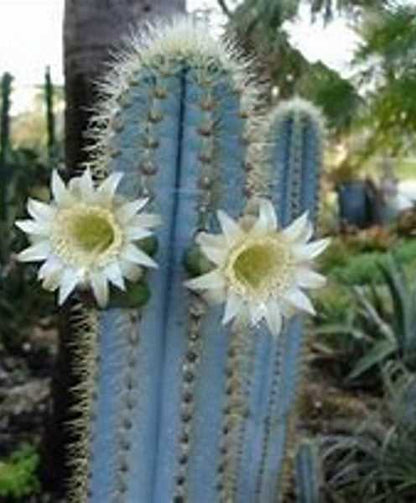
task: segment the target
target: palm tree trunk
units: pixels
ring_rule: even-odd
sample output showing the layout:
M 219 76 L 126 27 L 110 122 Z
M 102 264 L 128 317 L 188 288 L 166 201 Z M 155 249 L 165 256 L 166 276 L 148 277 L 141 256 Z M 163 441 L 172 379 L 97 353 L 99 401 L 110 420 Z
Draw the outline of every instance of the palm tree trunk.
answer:
M 83 135 L 89 116 L 88 110 L 95 101 L 93 81 L 101 75 L 112 48 L 116 47 L 123 35 L 127 34 L 132 27 L 145 20 L 161 17 L 168 17 L 185 11 L 185 0 L 67 0 L 65 7 L 64 37 L 65 77 L 66 99 L 66 157 L 68 169 L 73 170 L 86 158 L 83 149 L 85 142 Z
M 79 170 L 83 162 L 87 161 L 85 132 L 90 118 L 90 111 L 96 99 L 94 83 L 103 73 L 111 51 L 129 31 L 133 27 L 146 20 L 158 17 L 166 17 L 185 12 L 185 0 L 66 0 L 65 6 L 64 31 L 65 82 L 66 100 L 66 141 L 65 145 L 66 165 L 66 173 L 69 177 Z M 65 425 L 68 421 L 74 418 L 71 412 L 72 399 L 69 391 L 77 382 L 72 363 L 74 356 L 71 350 L 71 334 L 69 318 L 70 305 L 61 314 L 59 349 L 52 389 L 52 411 L 43 444 L 43 479 L 45 486 L 58 498 L 64 497 L 64 481 L 68 479 L 69 474 L 65 459 L 65 446 L 73 439 L 74 433 L 69 432 Z

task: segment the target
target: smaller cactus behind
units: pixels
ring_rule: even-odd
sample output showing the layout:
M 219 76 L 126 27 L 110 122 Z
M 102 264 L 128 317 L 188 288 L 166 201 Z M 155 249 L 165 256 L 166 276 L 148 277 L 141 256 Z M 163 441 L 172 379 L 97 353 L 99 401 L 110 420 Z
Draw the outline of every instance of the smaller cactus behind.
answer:
M 300 443 L 295 459 L 295 484 L 298 503 L 320 503 L 321 499 L 320 493 L 321 479 L 322 479 L 318 445 L 312 441 L 308 440 L 305 440 Z

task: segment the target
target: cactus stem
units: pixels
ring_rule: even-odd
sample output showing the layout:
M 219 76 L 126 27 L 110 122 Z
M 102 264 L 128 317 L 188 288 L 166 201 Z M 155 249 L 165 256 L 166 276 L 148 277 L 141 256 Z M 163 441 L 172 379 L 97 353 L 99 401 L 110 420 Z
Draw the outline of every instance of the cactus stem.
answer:
M 279 340 L 276 345 L 274 356 L 271 363 L 272 367 L 272 378 L 268 406 L 267 410 L 268 410 L 267 414 L 264 420 L 264 428 L 263 437 L 261 443 L 261 455 L 256 483 L 256 497 L 260 499 L 262 490 L 264 476 L 265 474 L 265 468 L 267 460 L 268 449 L 271 432 L 271 416 L 277 397 L 277 389 L 281 374 L 281 370 L 282 348 Z M 282 333 L 280 337 L 284 335 Z
M 96 339 L 98 331 L 98 314 L 96 310 L 77 303 L 71 310 L 70 317 L 71 329 L 78 340 L 73 346 L 74 355 L 77 361 L 74 372 L 78 376 L 80 383 L 72 391 L 77 395 L 77 403 L 73 410 L 77 417 L 68 425 L 76 434 L 76 441 L 68 446 L 68 464 L 72 467 L 71 478 L 68 483 L 68 503 L 83 501 L 88 490 L 91 473 L 90 472 L 91 443 L 94 433 L 93 429 L 95 409 L 95 397 L 94 393 L 98 370 L 97 343 Z
M 187 470 L 189 461 L 190 443 L 192 432 L 192 423 L 194 408 L 194 395 L 198 372 L 198 368 L 201 358 L 201 352 L 202 348 L 200 334 L 200 328 L 201 320 L 206 308 L 204 301 L 197 295 L 191 293 L 190 306 L 190 318 L 188 332 L 187 346 L 182 366 L 182 388 L 180 409 L 181 407 L 180 433 L 177 458 L 177 464 L 175 494 L 176 498 L 184 497 L 186 492 Z
M 241 326 L 236 326 L 232 329 L 225 370 L 226 374 L 225 389 L 225 395 L 226 399 L 223 411 L 224 416 L 222 430 L 222 437 L 220 443 L 219 462 L 217 470 L 218 474 L 218 480 L 217 487 L 221 501 L 235 501 L 238 478 L 238 469 L 242 454 L 240 447 L 243 435 L 244 421 L 247 414 L 247 394 L 248 388 L 245 381 L 245 376 L 247 372 L 247 362 L 253 354 L 250 350 L 253 345 L 253 339 L 249 337 L 246 329 Z
M 127 488 L 127 479 L 130 468 L 128 463 L 126 454 L 130 447 L 129 437 L 133 423 L 131 417 L 134 410 L 135 400 L 135 396 L 138 387 L 136 367 L 137 359 L 135 356 L 137 352 L 137 348 L 140 339 L 138 329 L 138 315 L 135 311 L 131 310 L 128 314 L 130 321 L 128 326 L 130 330 L 127 336 L 129 346 L 128 351 L 129 355 L 122 380 L 124 387 L 122 404 L 119 410 L 118 442 L 116 446 L 117 452 L 117 463 L 115 470 L 117 481 L 115 496 L 120 496 L 124 494 Z

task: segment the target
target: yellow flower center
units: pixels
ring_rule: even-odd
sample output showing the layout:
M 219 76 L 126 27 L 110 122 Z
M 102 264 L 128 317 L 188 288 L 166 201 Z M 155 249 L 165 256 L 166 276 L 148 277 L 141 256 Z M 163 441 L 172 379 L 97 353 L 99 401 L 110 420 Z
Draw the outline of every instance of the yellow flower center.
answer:
M 83 204 L 79 204 L 75 207 L 62 209 L 57 215 L 51 232 L 51 243 L 56 254 L 69 264 L 78 267 L 88 267 L 94 264 L 100 266 L 110 261 L 120 250 L 122 243 L 122 230 L 110 210 L 100 207 L 92 207 Z
M 73 241 L 79 248 L 87 253 L 100 253 L 106 250 L 114 241 L 114 229 L 110 222 L 105 218 L 98 214 L 88 214 L 86 215 L 77 215 L 70 224 L 68 229 L 72 236 Z
M 263 238 L 250 238 L 239 244 L 231 253 L 225 267 L 225 275 L 228 280 L 230 286 L 239 293 L 245 296 L 267 298 L 270 294 L 287 286 L 291 280 L 293 271 L 290 249 L 286 243 L 277 233 Z

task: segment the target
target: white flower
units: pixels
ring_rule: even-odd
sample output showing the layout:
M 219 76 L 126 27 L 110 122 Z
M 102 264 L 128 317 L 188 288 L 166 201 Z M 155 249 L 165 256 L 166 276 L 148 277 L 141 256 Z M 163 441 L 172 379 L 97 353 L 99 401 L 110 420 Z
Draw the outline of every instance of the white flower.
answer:
M 116 198 L 115 193 L 122 176 L 121 172 L 112 174 L 95 190 L 91 174 L 88 168 L 81 177 L 73 178 L 66 187 L 57 172 L 53 172 L 51 185 L 53 200 L 49 205 L 29 198 L 27 207 L 32 219 L 17 221 L 16 225 L 30 236 L 31 246 L 20 253 L 18 257 L 22 262 L 45 261 L 37 274 L 45 289 L 53 291 L 59 288 L 59 305 L 63 304 L 75 287 L 91 287 L 98 304 L 103 308 L 108 302 L 110 283 L 123 290 L 126 288 L 124 278 L 134 281 L 142 274 L 140 266 L 157 267 L 156 263 L 140 249 L 135 241 L 152 235 L 151 228 L 160 224 L 160 217 L 154 214 L 138 213 L 147 203 L 147 199 L 140 199 L 129 202 Z
M 314 232 L 306 212 L 289 226 L 282 230 L 278 230 L 275 210 L 269 200 L 261 199 L 259 207 L 259 216 L 251 226 L 239 224 L 222 211 L 217 212 L 223 234 L 215 235 L 204 233 L 199 234 L 196 240 L 205 256 L 217 267 L 210 272 L 185 283 L 191 289 L 206 291 L 208 298 L 218 302 L 225 302 L 224 325 L 236 317 L 243 318 L 247 316 L 253 326 L 264 317 L 273 335 L 278 335 L 282 328 L 283 316 L 289 317 L 298 310 L 314 314 L 314 308 L 302 289 L 323 287 L 326 279 L 312 269 L 312 260 L 320 254 L 329 244 L 329 238 L 308 243 Z

